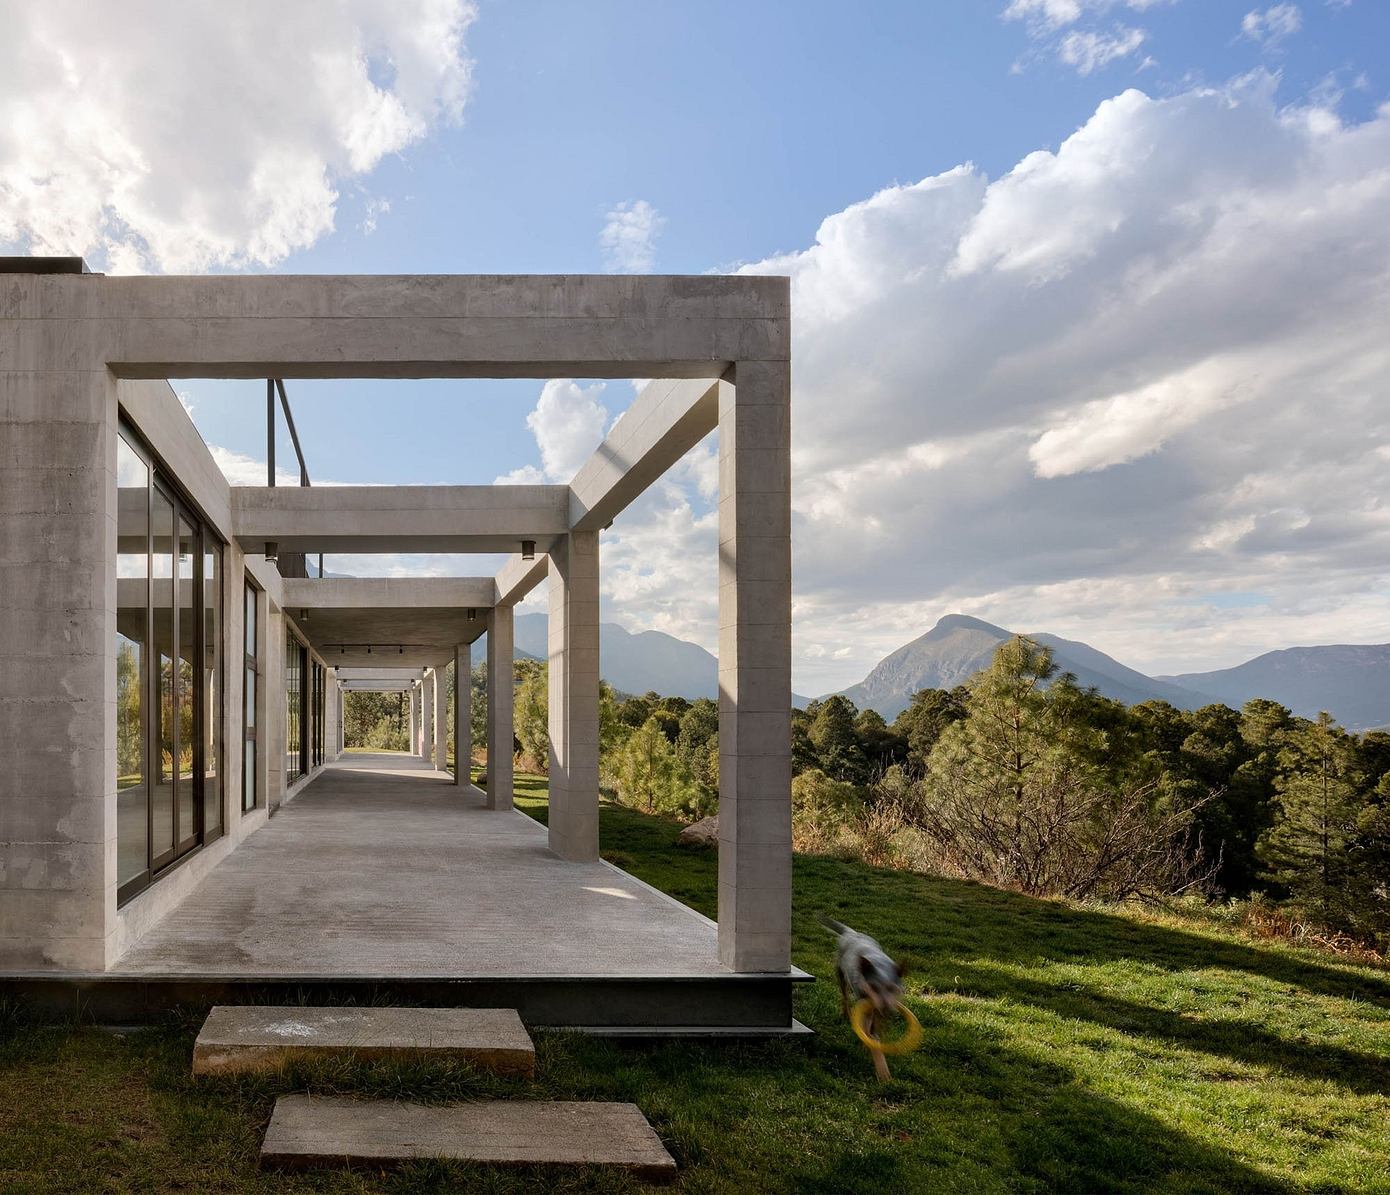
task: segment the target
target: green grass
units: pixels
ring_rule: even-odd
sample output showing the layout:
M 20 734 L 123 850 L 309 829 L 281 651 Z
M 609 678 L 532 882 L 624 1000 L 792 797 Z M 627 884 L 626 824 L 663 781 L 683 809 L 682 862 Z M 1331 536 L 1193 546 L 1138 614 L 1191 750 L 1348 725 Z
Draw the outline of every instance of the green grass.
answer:
M 423 1166 L 386 1176 L 332 1172 L 292 1180 L 255 1171 L 256 1148 L 275 1095 L 294 1088 L 440 1100 L 514 1093 L 520 1098 L 625 1098 L 641 1105 L 683 1167 L 675 1189 L 685 1192 L 1179 1192 L 1390 1191 L 1390 973 L 1283 946 L 1245 939 L 1217 925 L 1181 916 L 1065 906 L 969 885 L 821 858 L 796 859 L 795 959 L 823 980 L 798 994 L 797 1015 L 817 1032 L 810 1041 L 751 1044 L 620 1044 L 540 1034 L 540 1077 L 530 1084 L 501 1084 L 458 1067 L 340 1064 L 267 1080 L 194 1084 L 187 1073 L 195 1020 L 116 1039 L 93 1029 L 11 1027 L 0 1047 L 0 1189 L 7 1191 L 625 1191 L 634 1186 L 615 1176 Z M 894 1082 L 878 1086 L 867 1057 L 839 1018 L 829 937 L 817 922 L 827 914 L 873 933 L 910 966 L 910 1000 L 926 1031 L 921 1051 L 893 1061 Z M 602 836 L 606 857 L 708 914 L 715 913 L 715 856 L 674 847 L 676 823 L 605 805 Z M 523 776 L 517 782 L 518 804 L 543 820 L 545 781 Z

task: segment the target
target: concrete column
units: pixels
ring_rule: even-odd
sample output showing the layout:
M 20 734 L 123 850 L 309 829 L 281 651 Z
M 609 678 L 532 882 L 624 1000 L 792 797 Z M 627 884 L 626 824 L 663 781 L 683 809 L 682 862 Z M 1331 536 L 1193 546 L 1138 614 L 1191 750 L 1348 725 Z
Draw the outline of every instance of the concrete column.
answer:
M 549 564 L 548 703 L 550 805 L 548 823 L 550 848 L 564 859 L 589 862 L 599 857 L 599 562 L 598 531 L 586 531 L 562 536 L 551 549 Z
M 499 606 L 493 609 L 489 617 L 487 640 L 487 803 L 487 809 L 509 809 L 513 807 L 513 720 L 514 698 L 513 641 L 513 607 Z
M 470 763 L 472 746 L 471 741 L 471 644 L 458 644 L 455 650 L 455 785 L 471 785 Z
M 412 754 L 419 754 L 416 705 L 416 688 L 413 683 L 407 693 L 409 712 L 409 748 Z
M 435 730 L 434 759 L 435 768 L 439 771 L 447 771 L 447 689 L 444 668 L 436 667 L 433 673 L 433 725 Z
M 76 366 L 76 340 L 41 330 L 39 298 L 48 279 L 5 276 L 7 314 L 34 316 L 0 323 L 0 758 L 0 968 L 98 970 L 106 967 L 116 905 L 116 587 L 117 517 L 115 383 L 104 370 L 87 372 Z M 52 343 L 51 359 L 68 367 L 27 371 L 14 368 L 21 327 Z
M 718 929 L 720 962 L 739 972 L 782 971 L 790 966 L 791 857 L 790 812 L 791 613 L 789 368 L 787 362 L 738 362 L 732 382 L 721 383 L 719 398 L 719 735 L 720 767 Z
M 433 748 L 433 733 L 434 729 L 432 716 L 434 703 L 431 694 L 431 683 L 428 676 L 421 680 L 419 690 L 421 706 L 421 748 L 419 753 L 422 759 L 428 761 L 432 758 Z

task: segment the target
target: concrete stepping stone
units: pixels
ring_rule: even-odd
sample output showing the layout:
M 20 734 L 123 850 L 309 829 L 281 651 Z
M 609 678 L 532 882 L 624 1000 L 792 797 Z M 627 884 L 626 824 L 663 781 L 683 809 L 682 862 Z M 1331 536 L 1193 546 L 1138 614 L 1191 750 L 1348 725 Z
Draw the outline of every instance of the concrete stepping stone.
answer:
M 213 1007 L 196 1041 L 193 1058 L 194 1075 L 230 1074 L 281 1069 L 289 1060 L 349 1053 L 362 1058 L 413 1057 L 461 1059 L 496 1074 L 532 1076 L 535 1069 L 535 1048 L 515 1009 L 314 1007 L 239 1005 Z
M 546 1164 L 619 1168 L 647 1181 L 662 1181 L 675 1176 L 676 1164 L 639 1109 L 631 1103 L 492 1101 L 440 1106 L 295 1094 L 278 1098 L 262 1145 L 261 1162 L 267 1169 L 298 1170 L 321 1166 L 386 1166 L 417 1159 L 462 1160 L 504 1166 Z

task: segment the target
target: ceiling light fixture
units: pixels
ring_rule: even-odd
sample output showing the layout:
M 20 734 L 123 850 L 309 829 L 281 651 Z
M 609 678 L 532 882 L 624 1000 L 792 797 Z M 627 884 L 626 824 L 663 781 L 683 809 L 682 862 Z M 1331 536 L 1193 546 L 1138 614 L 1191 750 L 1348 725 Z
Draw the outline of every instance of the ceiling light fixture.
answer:
M 521 556 L 523 560 L 528 561 L 534 560 L 535 556 L 535 549 L 536 545 L 534 540 L 523 540 L 521 544 Z

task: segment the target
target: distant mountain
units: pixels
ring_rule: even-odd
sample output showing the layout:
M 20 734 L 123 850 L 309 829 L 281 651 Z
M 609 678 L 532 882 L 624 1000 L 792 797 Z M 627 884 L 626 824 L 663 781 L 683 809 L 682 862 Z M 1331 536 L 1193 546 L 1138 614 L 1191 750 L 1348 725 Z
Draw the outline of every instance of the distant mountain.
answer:
M 1283 704 L 1300 716 L 1312 718 L 1325 709 L 1348 729 L 1361 730 L 1390 725 L 1390 644 L 1372 645 L 1333 645 L 1291 648 L 1269 652 L 1230 669 L 1163 677 L 1159 680 L 1199 690 L 1236 709 L 1252 697 L 1265 697 Z
M 943 617 L 930 631 L 885 657 L 861 683 L 843 691 L 859 708 L 872 708 L 890 721 L 909 704 L 912 694 L 922 688 L 948 688 L 964 683 L 990 664 L 996 647 L 1015 633 L 969 616 L 954 614 Z M 1189 687 L 1147 676 L 1125 666 L 1089 645 L 1043 633 L 1028 636 L 1051 649 L 1060 671 L 1073 673 L 1080 685 L 1129 704 L 1158 698 L 1184 709 L 1198 708 L 1212 700 Z
M 655 691 L 665 696 L 679 696 L 689 699 L 717 697 L 717 659 L 697 644 L 655 631 L 633 633 L 616 624 L 603 622 L 600 626 L 600 657 L 602 677 L 622 693 L 637 694 Z M 542 613 L 518 615 L 515 620 L 514 644 L 517 654 L 546 659 L 548 655 L 548 616 Z

